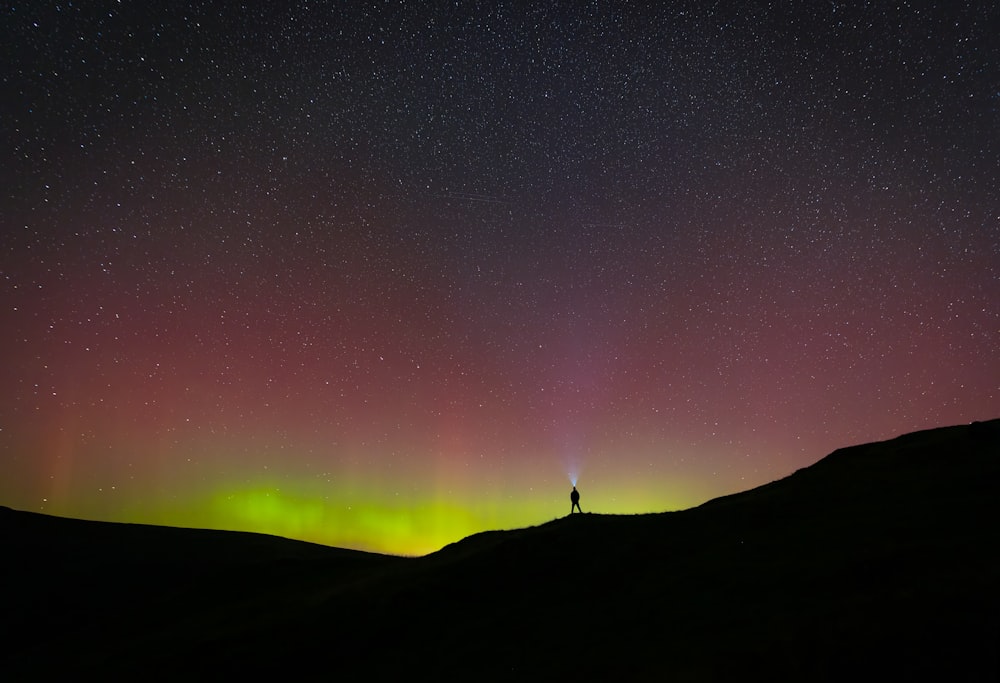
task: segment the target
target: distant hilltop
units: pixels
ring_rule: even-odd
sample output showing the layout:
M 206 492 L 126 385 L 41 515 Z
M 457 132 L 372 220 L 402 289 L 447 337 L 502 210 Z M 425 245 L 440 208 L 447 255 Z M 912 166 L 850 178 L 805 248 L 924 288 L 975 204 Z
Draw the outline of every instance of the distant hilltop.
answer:
M 996 542 L 1000 503 L 1000 419 L 910 433 L 892 440 L 843 448 L 784 479 L 684 511 L 641 515 L 577 514 L 525 529 L 480 533 L 422 558 L 403 558 L 323 547 L 264 535 L 78 521 L 2 509 L 5 670 L 15 680 L 45 680 L 58 677 L 163 678 L 262 675 L 301 678 L 321 672 L 383 680 L 407 677 L 490 680 L 556 680 L 571 670 L 584 680 L 986 680 L 996 679 L 1000 635 L 1000 551 Z

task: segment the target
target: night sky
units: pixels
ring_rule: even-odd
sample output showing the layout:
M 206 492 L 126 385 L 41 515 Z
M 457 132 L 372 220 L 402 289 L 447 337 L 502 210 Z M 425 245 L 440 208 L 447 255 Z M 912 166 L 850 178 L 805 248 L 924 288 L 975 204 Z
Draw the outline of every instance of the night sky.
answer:
M 23 2 L 3 6 L 0 117 L 0 505 L 73 517 L 266 532 L 339 546 L 405 554 L 423 554 L 476 531 L 534 525 L 569 513 L 571 480 L 578 480 L 584 512 L 633 513 L 681 509 L 786 476 L 837 448 L 919 429 L 1000 417 L 1000 5 L 984 2 L 697 2 L 655 3 Z

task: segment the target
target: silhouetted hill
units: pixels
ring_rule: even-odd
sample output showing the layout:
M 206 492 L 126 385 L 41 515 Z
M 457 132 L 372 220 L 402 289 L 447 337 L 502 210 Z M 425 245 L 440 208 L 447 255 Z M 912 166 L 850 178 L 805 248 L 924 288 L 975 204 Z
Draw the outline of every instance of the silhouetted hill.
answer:
M 252 674 L 311 679 L 366 679 L 553 680 L 571 675 L 582 680 L 999 680 L 1000 562 L 996 539 L 1000 466 L 1000 420 L 912 433 L 890 441 L 842 449 L 782 480 L 681 512 L 628 516 L 578 514 L 526 529 L 478 534 L 422 558 L 400 558 L 327 548 L 259 535 L 80 522 L 0 509 L 4 548 L 4 668 L 19 680 L 71 675 L 81 678 L 203 679 Z

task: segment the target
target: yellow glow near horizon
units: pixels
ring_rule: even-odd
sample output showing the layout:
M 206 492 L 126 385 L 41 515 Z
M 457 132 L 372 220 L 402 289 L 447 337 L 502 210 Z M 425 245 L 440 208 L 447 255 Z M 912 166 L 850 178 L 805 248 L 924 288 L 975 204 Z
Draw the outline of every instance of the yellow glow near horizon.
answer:
M 374 490 L 360 490 L 356 483 L 349 487 L 320 489 L 314 484 L 298 486 L 262 481 L 232 486 L 222 485 L 168 504 L 134 502 L 114 515 L 102 514 L 96 516 L 111 521 L 128 521 L 176 526 L 264 533 L 331 546 L 407 556 L 424 555 L 478 532 L 529 527 L 546 522 L 569 513 L 568 485 L 556 486 L 517 497 L 500 495 L 471 499 L 456 495 L 437 495 L 415 492 L 405 495 Z M 585 511 L 609 514 L 637 514 L 676 509 L 699 501 L 678 501 L 679 505 L 666 505 L 661 497 L 634 488 L 606 491 L 588 497 L 588 489 L 581 485 Z

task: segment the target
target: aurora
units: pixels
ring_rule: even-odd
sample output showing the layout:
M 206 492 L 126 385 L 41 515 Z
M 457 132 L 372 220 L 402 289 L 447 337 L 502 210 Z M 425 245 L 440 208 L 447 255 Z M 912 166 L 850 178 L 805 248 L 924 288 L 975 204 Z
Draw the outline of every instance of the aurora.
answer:
M 98 520 L 256 531 L 331 545 L 405 555 L 423 554 L 480 531 L 538 525 L 566 514 L 567 485 L 581 484 L 588 513 L 629 514 L 678 510 L 785 477 L 842 446 L 1000 415 L 1000 192 L 1000 136 L 996 136 L 995 9 L 949 2 L 925 11 L 887 3 L 805 4 L 764 13 L 742 3 L 545 4 L 523 11 L 497 4 L 274 3 L 251 0 L 232 10 L 194 3 L 23 3 L 3 10 L 5 162 L 0 169 L 0 504 L 17 509 Z

